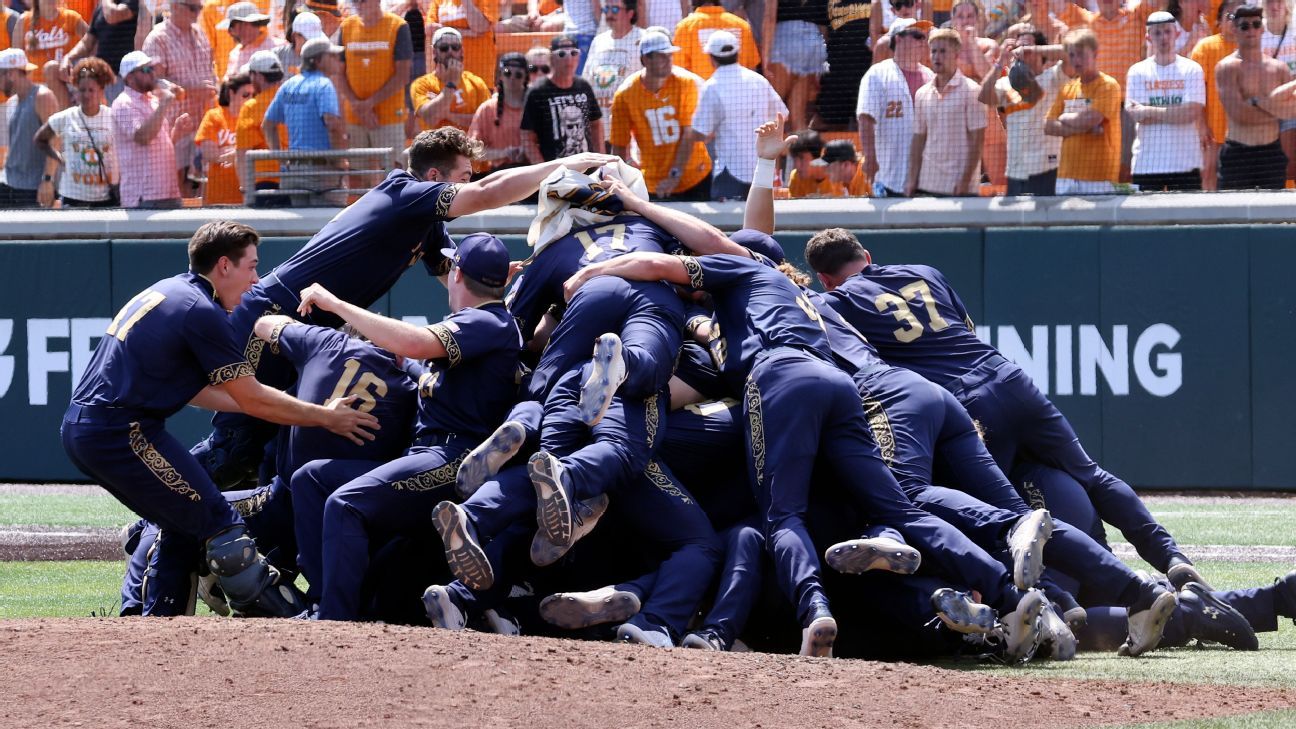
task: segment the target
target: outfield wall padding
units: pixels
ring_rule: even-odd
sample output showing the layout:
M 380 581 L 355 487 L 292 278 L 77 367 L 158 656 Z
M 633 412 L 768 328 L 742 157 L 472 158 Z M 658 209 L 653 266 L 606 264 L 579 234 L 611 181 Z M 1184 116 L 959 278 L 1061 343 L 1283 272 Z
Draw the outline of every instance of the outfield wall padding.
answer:
M 857 231 L 878 263 L 930 263 L 945 272 L 978 324 L 978 334 L 1018 362 L 1069 417 L 1090 454 L 1106 468 L 1142 488 L 1295 489 L 1296 401 L 1296 252 L 1291 227 L 1278 225 L 1188 227 L 961 228 Z M 0 241 L 0 407 L 0 480 L 52 481 L 81 479 L 61 450 L 57 428 L 77 373 L 117 308 L 154 281 L 185 269 L 185 241 L 173 239 Z M 374 308 L 383 314 L 434 322 L 447 312 L 445 290 L 416 265 Z M 305 238 L 267 238 L 258 254 L 265 273 L 301 246 Z M 173 420 L 172 430 L 185 442 L 198 440 L 207 430 L 208 413 L 188 409 Z M 804 265 L 805 231 L 777 235 L 792 261 Z M 505 239 L 515 257 L 525 256 L 524 240 L 516 234 Z

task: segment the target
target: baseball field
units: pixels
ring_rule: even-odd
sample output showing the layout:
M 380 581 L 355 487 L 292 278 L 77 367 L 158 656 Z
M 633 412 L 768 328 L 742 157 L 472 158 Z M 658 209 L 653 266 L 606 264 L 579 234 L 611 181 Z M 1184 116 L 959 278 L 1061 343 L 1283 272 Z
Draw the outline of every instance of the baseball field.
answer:
M 1296 727 L 1296 627 L 1283 619 L 1277 632 L 1260 634 L 1260 652 L 1242 653 L 1209 644 L 1155 651 L 1139 660 L 1083 651 L 1072 663 L 1034 662 L 1019 669 L 967 659 L 926 664 L 814 659 L 759 653 L 720 654 L 528 636 L 515 638 L 405 626 L 218 618 L 201 606 L 197 617 L 168 619 L 114 618 L 124 559 L 116 542 L 119 528 L 133 517 L 97 487 L 0 485 L 0 666 L 5 676 L 1 726 L 206 726 L 236 722 L 242 726 L 776 727 L 789 726 L 930 727 L 1071 727 L 1075 726 Z M 1150 495 L 1152 513 L 1174 534 L 1218 590 L 1268 584 L 1296 565 L 1296 498 Z M 1141 568 L 1126 544 L 1113 540 L 1115 550 Z

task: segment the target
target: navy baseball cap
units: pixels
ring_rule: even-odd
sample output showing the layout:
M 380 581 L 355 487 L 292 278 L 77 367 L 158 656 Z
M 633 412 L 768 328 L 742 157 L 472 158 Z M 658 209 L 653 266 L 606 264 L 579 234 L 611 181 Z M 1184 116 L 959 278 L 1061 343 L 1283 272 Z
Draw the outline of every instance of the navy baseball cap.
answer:
M 470 278 L 490 287 L 503 287 L 507 282 L 510 260 L 507 248 L 499 238 L 488 233 L 481 232 L 471 234 L 460 240 L 455 248 L 443 248 L 440 252 L 448 258 Z
M 785 254 L 781 246 L 774 238 L 767 234 L 753 229 L 742 229 L 729 236 L 730 240 L 768 258 L 776 264 L 783 263 L 786 259 Z

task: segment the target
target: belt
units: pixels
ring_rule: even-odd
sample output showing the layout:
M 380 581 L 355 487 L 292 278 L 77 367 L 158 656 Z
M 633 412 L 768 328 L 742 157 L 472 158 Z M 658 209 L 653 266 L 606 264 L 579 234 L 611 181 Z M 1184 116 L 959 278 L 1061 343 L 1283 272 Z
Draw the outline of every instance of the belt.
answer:
M 412 444 L 415 447 L 431 447 L 450 444 L 457 445 L 466 448 L 472 448 L 484 440 L 483 436 L 440 431 L 434 431 L 415 438 Z
M 127 425 L 132 422 L 147 421 L 161 421 L 166 418 L 159 413 L 131 408 L 125 408 L 103 405 L 91 405 L 72 402 L 65 413 L 64 420 L 73 423 L 90 423 L 102 425 Z

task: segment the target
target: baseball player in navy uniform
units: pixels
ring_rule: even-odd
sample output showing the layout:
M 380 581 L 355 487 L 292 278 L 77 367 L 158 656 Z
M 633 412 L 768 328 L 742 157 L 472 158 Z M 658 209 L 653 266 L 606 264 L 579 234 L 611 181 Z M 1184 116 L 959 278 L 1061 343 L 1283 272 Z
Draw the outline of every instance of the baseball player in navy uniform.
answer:
M 74 464 L 141 517 L 204 546 L 206 560 L 234 609 L 250 615 L 296 615 L 303 606 L 256 549 L 242 521 L 194 457 L 165 430 L 165 419 L 187 404 L 240 411 L 281 424 L 323 427 L 357 441 L 373 437 L 367 430 L 379 428 L 376 418 L 348 407 L 355 399 L 336 399 L 328 407 L 303 402 L 258 383 L 229 322 L 228 310 L 256 281 L 258 234 L 248 226 L 224 220 L 203 225 L 189 241 L 190 271 L 154 284 L 130 300 L 110 323 L 72 397 L 61 428 L 64 447 Z
M 521 337 L 501 298 L 509 273 L 509 255 L 503 243 L 491 234 L 466 235 L 457 248 L 442 251 L 454 263 L 448 281 L 451 316 L 439 323 L 423 328 L 378 315 L 341 300 L 316 283 L 302 291 L 300 309 L 304 315 L 316 307 L 338 315 L 379 346 L 401 356 L 429 361 L 419 384 L 419 409 L 413 444 L 402 457 L 385 464 L 362 461 L 313 462 L 293 476 L 292 488 L 299 503 L 297 519 L 302 570 L 311 584 L 320 584 L 320 619 L 352 620 L 359 616 L 359 597 L 367 568 L 371 541 L 375 535 L 388 536 L 422 528 L 435 504 L 453 493 L 454 478 L 463 455 L 485 438 L 504 417 L 517 396 Z
M 450 245 L 445 221 L 515 202 L 535 192 L 542 179 L 560 168 L 585 170 L 616 159 L 606 155 L 586 153 L 539 164 L 502 171 L 470 183 L 473 160 L 481 156 L 481 143 L 469 139 L 461 130 L 445 127 L 420 133 L 410 147 L 408 169 L 392 171 L 386 179 L 332 219 L 305 246 L 254 286 L 235 310 L 234 325 L 237 336 L 246 343 L 246 358 L 262 381 L 280 388 L 292 382 L 287 363 L 263 356 L 264 344 L 251 333 L 255 320 L 268 313 L 285 314 L 306 322 L 335 328 L 341 321 L 329 312 L 299 313 L 299 293 L 311 284 L 319 284 L 341 300 L 366 309 L 388 292 L 403 273 L 420 260 L 435 275 L 445 274 L 445 266 L 437 251 Z M 222 416 L 214 420 L 214 435 L 196 449 L 205 466 L 224 484 L 241 480 L 260 460 L 260 448 L 274 432 L 263 427 L 249 432 L 247 420 Z
M 985 430 L 989 452 L 1005 472 L 1021 457 L 1056 467 L 1072 475 L 1082 485 L 1102 518 L 1122 531 L 1144 559 L 1169 576 L 1176 586 L 1203 580 L 1186 556 L 1127 484 L 1099 467 L 1085 452 L 1069 422 L 1017 366 L 975 336 L 965 306 L 938 270 L 923 265 L 887 266 L 873 264 L 870 255 L 850 232 L 839 228 L 818 232 L 807 244 L 806 256 L 827 291 L 830 305 L 874 345 L 886 361 L 912 370 L 950 391 Z

